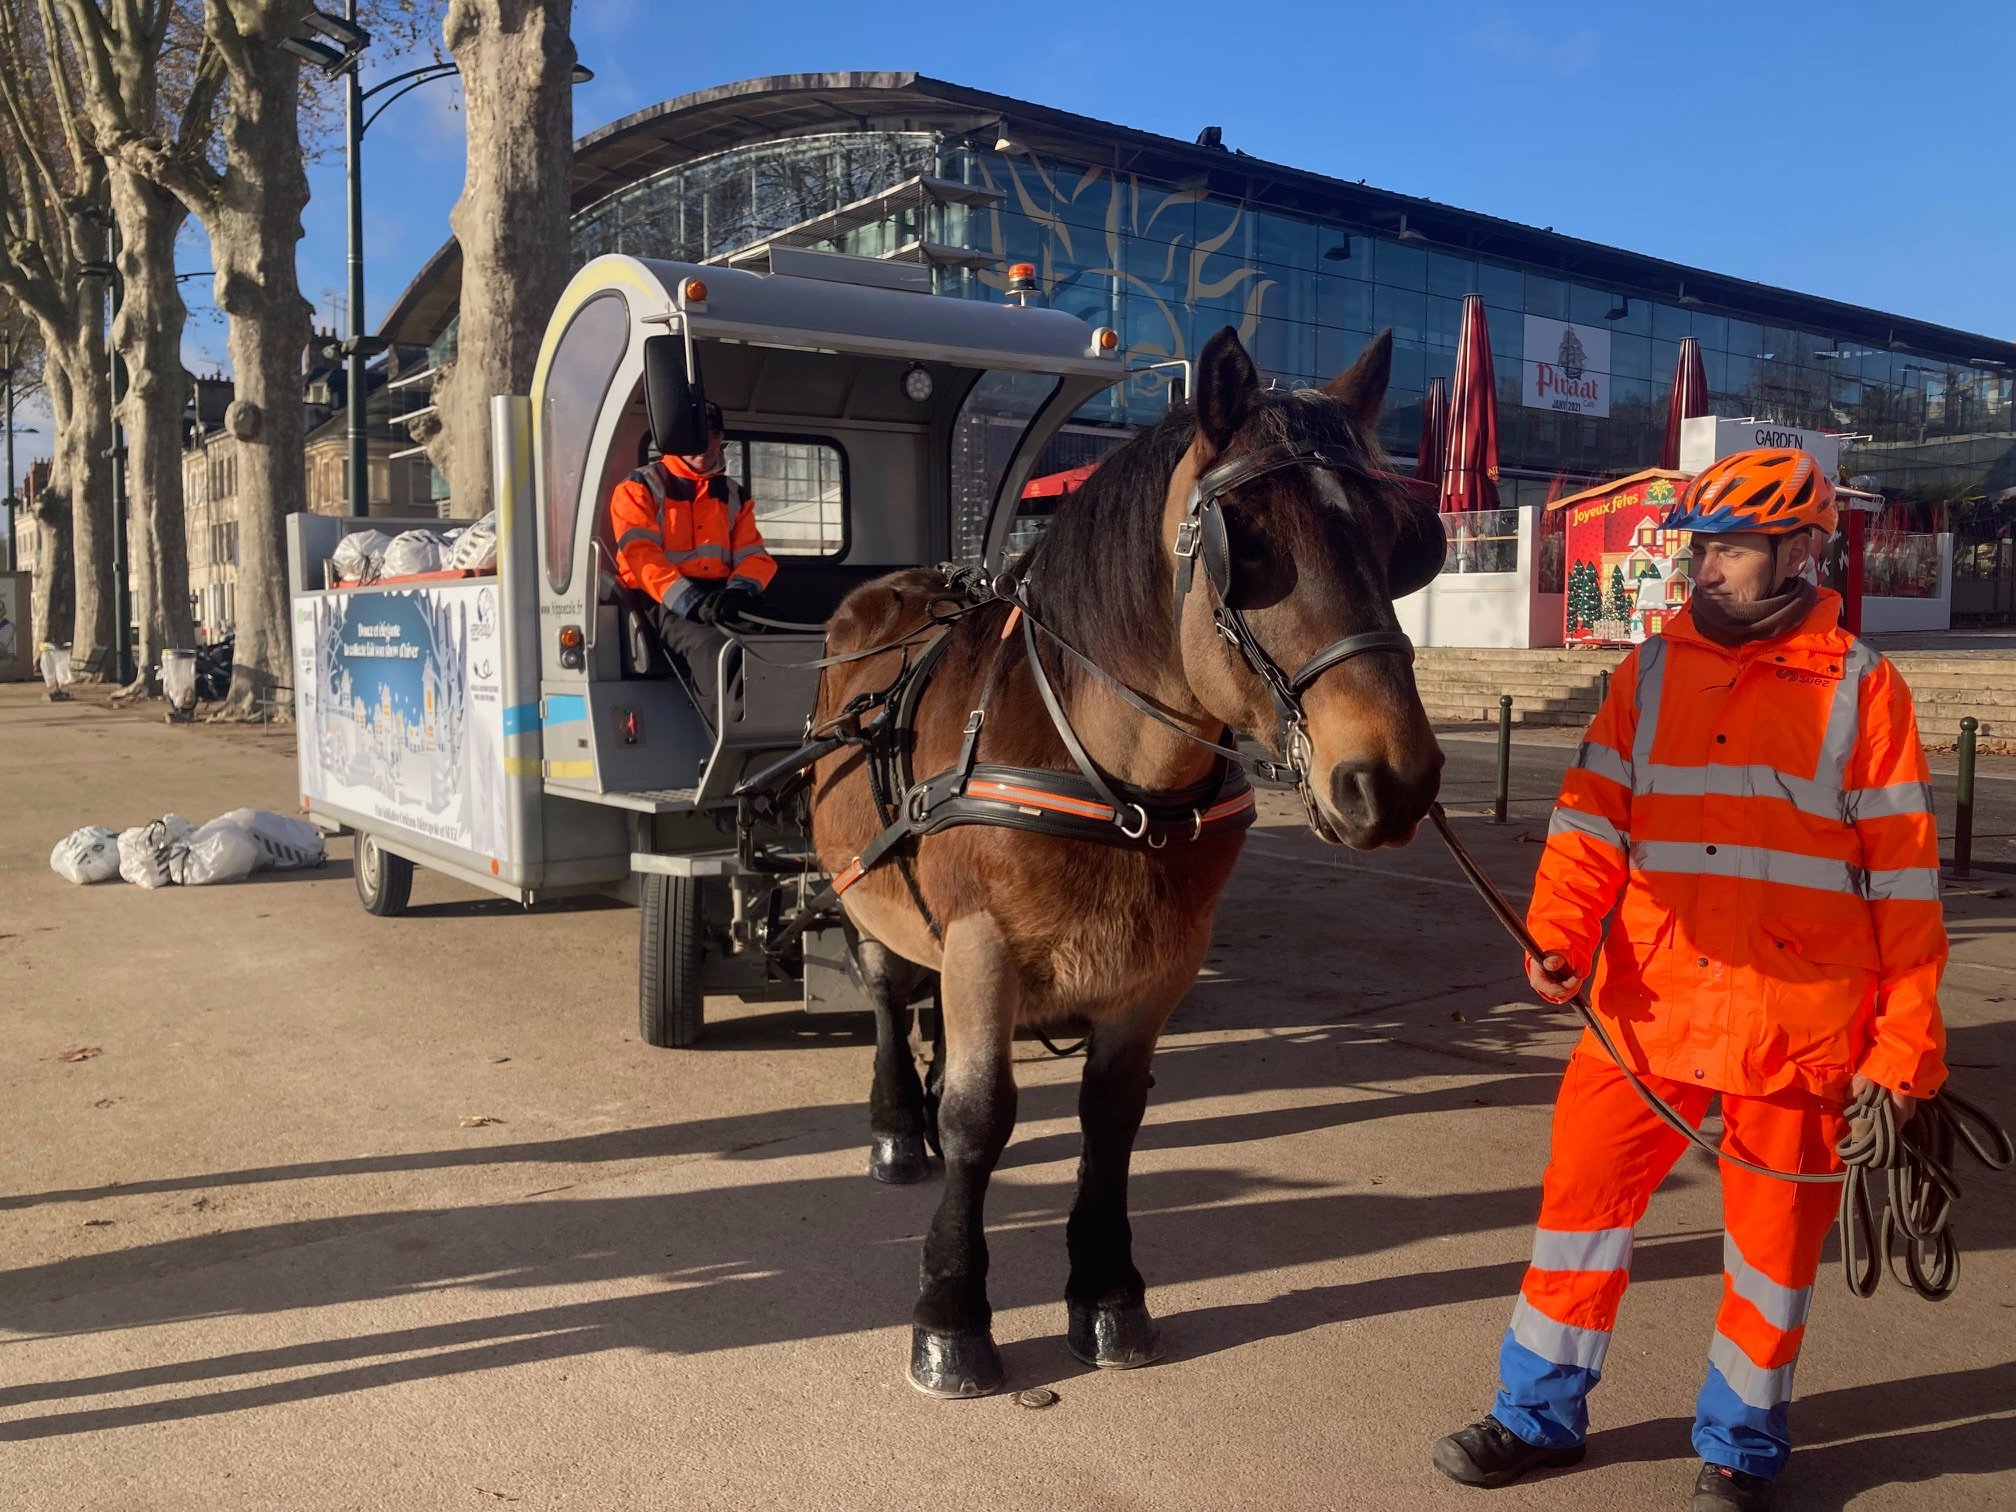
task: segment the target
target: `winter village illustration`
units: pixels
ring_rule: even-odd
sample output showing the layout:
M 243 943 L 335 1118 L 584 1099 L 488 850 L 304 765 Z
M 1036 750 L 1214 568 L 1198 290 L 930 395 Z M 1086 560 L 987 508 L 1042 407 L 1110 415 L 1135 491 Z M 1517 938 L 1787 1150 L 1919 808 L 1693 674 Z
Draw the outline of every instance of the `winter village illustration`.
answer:
M 1661 529 L 1662 519 L 1675 502 L 1685 474 L 1649 470 L 1558 501 L 1550 508 L 1566 511 L 1565 638 L 1568 644 L 1631 644 L 1659 633 L 1685 605 L 1690 589 L 1687 532 Z
M 488 587 L 328 595 L 316 604 L 314 638 L 313 764 L 303 756 L 303 778 L 331 800 L 366 801 L 427 833 L 495 855 L 502 838 L 501 792 L 492 793 L 502 768 L 501 713 L 494 684 L 471 688 L 471 666 L 481 682 L 487 659 L 472 650 L 472 632 L 479 641 L 495 631 L 478 600 Z

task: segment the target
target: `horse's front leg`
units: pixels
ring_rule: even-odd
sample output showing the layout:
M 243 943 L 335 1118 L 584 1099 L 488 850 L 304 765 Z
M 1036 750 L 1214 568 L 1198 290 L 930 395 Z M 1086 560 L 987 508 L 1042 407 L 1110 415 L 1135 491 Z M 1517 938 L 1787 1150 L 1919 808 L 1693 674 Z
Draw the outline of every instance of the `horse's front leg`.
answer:
M 945 1039 L 945 1072 L 937 1127 L 945 1165 L 945 1190 L 924 1244 L 921 1292 L 914 1310 L 909 1379 L 919 1390 L 936 1397 L 972 1397 L 993 1393 L 1003 1384 L 1003 1369 L 991 1333 L 991 1310 L 986 1291 L 988 1256 L 984 1224 L 984 1201 L 991 1174 L 1013 1130 L 1018 1096 L 1012 1072 L 1012 1039 L 1022 991 L 1019 976 L 996 926 L 985 915 L 972 915 L 947 926 L 941 983 Z
M 1124 1013 L 1096 1020 L 1081 1081 L 1079 1111 L 1083 1142 L 1076 1197 L 1066 1230 L 1070 1269 L 1066 1287 L 1068 1348 L 1083 1363 L 1109 1369 L 1128 1369 L 1152 1363 L 1164 1353 L 1159 1335 L 1145 1302 L 1145 1282 L 1134 1264 L 1127 1195 L 1132 1151 L 1145 1110 L 1152 1057 L 1162 1027 L 1194 972 L 1194 968 Z

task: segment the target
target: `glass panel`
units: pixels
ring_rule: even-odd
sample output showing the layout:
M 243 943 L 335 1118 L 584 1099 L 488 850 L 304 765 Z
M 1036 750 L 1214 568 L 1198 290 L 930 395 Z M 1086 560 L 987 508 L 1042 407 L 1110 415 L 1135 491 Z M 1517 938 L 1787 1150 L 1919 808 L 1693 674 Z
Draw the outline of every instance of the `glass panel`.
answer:
M 1432 295 L 1428 296 L 1426 330 L 1430 340 L 1454 348 L 1460 333 L 1462 299 Z
M 1318 255 L 1319 231 L 1313 223 L 1266 212 L 1257 212 L 1251 215 L 1251 255 L 1255 260 L 1300 269 L 1312 267 Z
M 1524 310 L 1524 274 L 1519 270 L 1488 263 L 1478 263 L 1476 271 L 1476 291 L 1482 293 L 1488 305 L 1508 311 L 1516 312 Z
M 1317 279 L 1317 319 L 1323 325 L 1362 329 L 1371 327 L 1373 319 L 1373 285 L 1353 279 L 1325 277 Z
M 1427 291 L 1433 295 L 1459 297 L 1477 288 L 1478 265 L 1469 259 L 1431 250 L 1427 256 Z
M 1418 393 L 1424 391 L 1426 386 L 1425 351 L 1418 342 L 1396 340 L 1393 350 L 1390 384 L 1395 389 L 1402 389 Z M 1419 434 L 1417 417 L 1416 438 Z
M 584 489 L 600 482 L 584 477 L 595 424 L 616 369 L 627 350 L 630 328 L 627 304 L 620 294 L 606 293 L 589 300 L 572 318 L 556 350 L 545 383 L 541 415 L 546 561 L 549 585 L 555 593 L 566 591 L 571 581 L 578 517 Z
M 1704 349 L 1729 350 L 1728 320 L 1724 317 L 1697 310 L 1692 312 L 1691 333 Z
M 1634 336 L 1649 337 L 1652 330 L 1652 307 L 1650 302 L 1641 297 L 1625 295 L 1622 300 L 1626 313 L 1618 319 L 1610 320 L 1606 311 L 1605 318 L 1615 332 Z
M 1397 340 L 1422 341 L 1426 334 L 1426 296 L 1421 293 L 1382 284 L 1375 286 L 1373 304 L 1373 324 L 1375 328 L 1392 327 Z
M 1525 312 L 1565 320 L 1568 316 L 1568 286 L 1559 280 L 1532 274 L 1527 274 Z
M 1398 289 L 1422 291 L 1426 289 L 1426 253 L 1421 247 L 1391 241 L 1379 240 L 1374 243 L 1373 259 L 1376 283 Z
M 1661 340 L 1675 342 L 1692 333 L 1691 313 L 1688 309 L 1657 303 L 1652 305 L 1652 328 L 1654 336 Z
M 1041 374 L 989 371 L 973 386 L 954 424 L 950 460 L 951 493 L 954 511 L 954 550 L 959 560 L 977 561 L 985 551 L 987 529 L 993 503 L 1009 463 L 1031 419 L 1056 390 L 1061 381 Z
M 1447 538 L 1447 550 L 1444 571 L 1452 573 L 1508 573 L 1516 571 L 1521 513 L 1516 507 L 1496 510 L 1465 511 L 1446 515 L 1443 521 Z
M 1754 357 L 1764 349 L 1762 327 L 1756 323 L 1732 317 L 1727 320 L 1723 344 L 1723 349 L 1737 356 Z
M 1651 343 L 1645 336 L 1619 333 L 1613 335 L 1611 345 L 1611 372 L 1618 377 L 1651 378 Z
M 1574 284 L 1569 288 L 1569 318 L 1576 323 L 1600 328 L 1607 324 L 1606 318 L 1609 311 L 1617 306 L 1616 296 L 1611 292 Z
M 729 473 L 739 479 L 752 500 L 764 542 L 771 555 L 832 556 L 844 551 L 846 540 L 846 463 L 840 448 L 828 442 L 752 439 L 728 442 L 723 459 Z
M 1316 262 L 1319 271 L 1352 276 L 1368 281 L 1372 276 L 1371 244 L 1367 238 L 1350 234 L 1331 227 L 1319 227 L 1317 236 L 1318 250 Z
M 1316 371 L 1327 379 L 1342 373 L 1355 361 L 1371 338 L 1371 333 L 1364 329 L 1334 328 L 1325 326 L 1316 331 L 1315 354 Z

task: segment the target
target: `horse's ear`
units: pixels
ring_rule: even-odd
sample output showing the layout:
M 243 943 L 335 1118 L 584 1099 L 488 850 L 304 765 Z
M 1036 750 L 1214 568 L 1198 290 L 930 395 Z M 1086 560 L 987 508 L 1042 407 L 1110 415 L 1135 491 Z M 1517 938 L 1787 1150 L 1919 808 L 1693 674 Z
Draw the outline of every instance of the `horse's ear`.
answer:
M 1324 392 L 1344 404 L 1361 426 L 1375 431 L 1391 375 L 1393 336 L 1392 329 L 1388 328 L 1375 337 L 1364 349 L 1353 365 L 1326 385 Z
M 1213 455 L 1223 450 L 1249 417 L 1259 389 L 1259 375 L 1233 327 L 1225 326 L 1212 336 L 1203 348 L 1196 367 L 1196 414 L 1198 431 Z

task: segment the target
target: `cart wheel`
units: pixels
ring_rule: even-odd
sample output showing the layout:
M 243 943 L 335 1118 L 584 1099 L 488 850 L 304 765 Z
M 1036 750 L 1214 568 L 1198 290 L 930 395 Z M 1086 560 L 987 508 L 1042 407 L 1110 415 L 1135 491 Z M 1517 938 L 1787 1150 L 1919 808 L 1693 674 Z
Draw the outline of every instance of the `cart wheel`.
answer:
M 641 876 L 639 1008 L 639 1034 L 647 1044 L 661 1048 L 684 1048 L 693 1044 L 702 1030 L 704 1005 L 701 987 L 701 916 L 699 883 L 695 879 L 647 872 Z
M 371 835 L 360 833 L 355 841 L 353 866 L 356 889 L 364 909 L 374 916 L 389 917 L 403 913 L 409 902 L 415 868 L 411 861 L 385 851 Z

